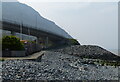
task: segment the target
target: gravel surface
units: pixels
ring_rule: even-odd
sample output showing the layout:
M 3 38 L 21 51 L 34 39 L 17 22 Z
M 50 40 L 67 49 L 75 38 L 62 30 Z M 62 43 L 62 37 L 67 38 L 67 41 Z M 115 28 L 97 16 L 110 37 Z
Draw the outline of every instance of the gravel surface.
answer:
M 110 52 L 105 49 L 104 49 L 101 47 L 94 45 L 73 45 L 75 46 L 70 46 L 58 49 L 53 50 L 53 51 L 58 52 L 65 54 L 66 54 L 77 56 L 82 57 L 85 58 L 83 57 L 90 58 L 98 59 L 107 60 L 111 60 L 120 61 L 120 56 L 114 54 Z
M 66 54 L 63 54 L 58 52 L 54 52 L 46 51 L 43 56 L 41 62 L 32 61 L 28 60 L 9 60 L 3 61 L 2 66 L 2 76 L 3 80 L 118 80 L 118 67 L 110 66 L 101 66 L 97 64 L 86 64 L 83 62 L 87 60 L 83 59 L 81 59 L 78 57 Z

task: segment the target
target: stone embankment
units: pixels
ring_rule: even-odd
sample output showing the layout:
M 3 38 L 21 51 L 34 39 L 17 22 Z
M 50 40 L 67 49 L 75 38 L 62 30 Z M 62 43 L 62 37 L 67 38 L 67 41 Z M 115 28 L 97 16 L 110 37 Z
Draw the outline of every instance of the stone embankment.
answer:
M 60 52 L 48 51 L 46 51 L 42 57 L 41 62 L 32 61 L 28 60 L 7 60 L 2 62 L 2 79 L 5 80 L 118 80 L 118 72 L 119 66 L 103 66 L 100 64 L 94 61 L 93 59 L 81 58 L 79 56 L 69 55 L 74 53 L 79 54 L 79 52 L 74 51 L 77 50 L 81 50 L 82 48 L 81 48 L 78 46 L 77 46 L 70 47 L 74 50 L 72 51 L 71 50 L 72 49 L 67 48 L 56 50 Z M 92 49 L 90 49 L 91 47 L 86 47 L 86 52 L 85 49 L 83 49 L 85 55 L 85 51 L 86 53 L 92 53 L 96 52 Z M 99 49 L 95 51 L 97 52 L 95 53 L 102 53 L 104 52 L 100 52 L 101 49 Z M 87 49 L 89 48 L 91 52 L 87 52 L 88 51 Z M 80 51 L 80 53 L 81 55 L 82 51 Z M 106 50 L 104 53 L 107 53 Z M 92 55 L 90 54 L 89 54 L 90 56 Z M 97 56 L 99 55 L 94 55 Z M 60 53 L 61 52 L 63 53 Z
M 52 51 L 59 52 L 65 54 L 67 54 L 81 57 L 82 58 L 87 58 L 98 59 L 107 60 L 111 60 L 120 61 L 120 56 L 118 56 L 102 48 L 98 46 L 88 45 L 77 45 L 75 46 L 71 46 L 59 49 L 55 50 Z

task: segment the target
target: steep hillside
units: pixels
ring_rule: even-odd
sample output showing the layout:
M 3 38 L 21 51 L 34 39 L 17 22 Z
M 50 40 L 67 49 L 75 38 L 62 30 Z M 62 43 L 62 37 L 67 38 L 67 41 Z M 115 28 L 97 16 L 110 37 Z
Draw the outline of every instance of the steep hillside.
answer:
M 62 29 L 53 22 L 47 19 L 46 19 L 43 17 L 35 10 L 31 7 L 25 4 L 20 3 L 16 1 L 17 2 L 2 2 L 2 21 L 5 21 L 21 25 L 21 24 L 25 26 L 29 26 L 28 27 L 37 29 L 48 32 L 61 36 L 67 38 L 72 38 L 69 34 Z

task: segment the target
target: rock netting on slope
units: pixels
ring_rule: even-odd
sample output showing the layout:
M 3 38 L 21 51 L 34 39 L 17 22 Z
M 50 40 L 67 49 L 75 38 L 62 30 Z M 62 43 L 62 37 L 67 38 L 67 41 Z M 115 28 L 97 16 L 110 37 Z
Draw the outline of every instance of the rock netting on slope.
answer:
M 78 57 L 70 55 L 58 53 L 56 52 L 46 52 L 42 58 L 42 60 L 41 62 L 37 62 L 25 60 L 8 60 L 3 62 L 2 65 L 2 76 L 3 80 L 118 80 L 118 67 L 110 66 L 102 66 L 95 64 L 84 64 L 83 62 L 87 60 L 81 59 Z
M 73 55 L 81 57 L 85 58 L 83 57 L 88 58 L 100 59 L 107 60 L 111 60 L 120 61 L 120 57 L 102 48 L 98 46 L 88 45 L 73 45 L 75 46 L 70 46 L 63 48 L 55 50 L 53 51 L 58 52 L 60 52 L 66 54 Z

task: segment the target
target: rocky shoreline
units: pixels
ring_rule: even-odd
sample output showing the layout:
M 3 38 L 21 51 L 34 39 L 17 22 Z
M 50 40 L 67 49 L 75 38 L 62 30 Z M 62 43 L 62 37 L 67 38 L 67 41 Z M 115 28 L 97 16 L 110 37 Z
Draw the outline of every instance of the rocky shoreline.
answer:
M 102 65 L 96 62 L 95 63 L 95 59 L 81 58 L 78 56 L 71 55 L 67 54 L 59 53 L 61 52 L 57 50 L 55 51 L 46 51 L 43 56 L 41 62 L 26 60 L 7 60 L 2 62 L 2 79 L 5 80 L 118 80 L 119 78 L 118 74 L 119 66 L 112 66 L 106 65 L 102 66 Z M 67 52 L 67 51 L 63 49 L 65 53 L 66 52 L 69 53 L 72 51 Z M 74 49 L 73 46 L 72 48 Z M 78 47 L 77 49 L 79 49 Z
M 65 54 L 67 54 L 77 56 L 81 58 L 89 58 L 96 59 L 109 60 L 120 61 L 120 56 L 118 56 L 100 47 L 95 45 L 77 45 L 73 46 L 70 46 L 59 49 L 54 50 L 52 51 L 59 52 Z

